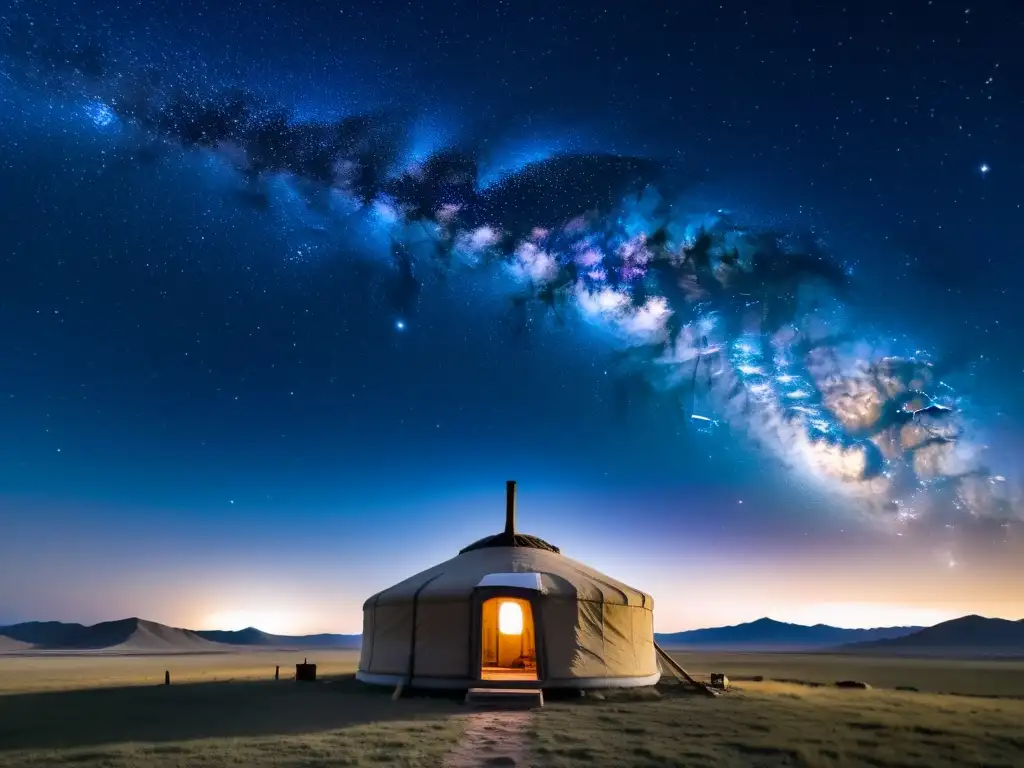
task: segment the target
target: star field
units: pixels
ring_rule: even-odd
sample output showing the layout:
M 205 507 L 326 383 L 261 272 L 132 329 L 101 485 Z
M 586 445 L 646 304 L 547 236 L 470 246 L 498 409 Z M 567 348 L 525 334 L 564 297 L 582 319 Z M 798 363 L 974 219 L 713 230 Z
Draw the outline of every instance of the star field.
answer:
M 88 564 L 98 550 L 129 561 L 141 541 L 160 536 L 157 570 L 173 581 L 175 558 L 206 530 L 192 556 L 208 573 L 238 573 L 254 550 L 268 556 L 267 584 L 302 558 L 258 544 L 291 527 L 330 532 L 345 555 L 313 554 L 350 599 L 402 575 L 407 563 L 386 565 L 377 525 L 444 553 L 497 525 L 484 500 L 510 476 L 545 499 L 530 525 L 589 531 L 578 546 L 600 559 L 626 516 L 652 535 L 626 543 L 626 569 L 699 551 L 698 537 L 769 558 L 851 550 L 887 568 L 972 582 L 971 569 L 1015 553 L 1024 507 L 1020 461 L 1024 372 L 1015 252 L 1022 197 L 1021 10 L 1009 3 L 655 3 L 597 7 L 532 3 L 159 2 L 133 8 L 102 0 L 49 3 L 21 0 L 0 14 L 0 169 L 5 217 L 0 273 L 0 513 L 13 522 L 0 556 L 19 557 L 35 526 L 85 531 L 35 561 Z M 65 618 L 45 578 L 0 597 L 14 618 Z M 648 577 L 670 583 L 684 572 L 666 564 Z M 213 538 L 247 530 L 218 557 Z M 48 615 L 24 616 L 38 599 L 51 607 Z

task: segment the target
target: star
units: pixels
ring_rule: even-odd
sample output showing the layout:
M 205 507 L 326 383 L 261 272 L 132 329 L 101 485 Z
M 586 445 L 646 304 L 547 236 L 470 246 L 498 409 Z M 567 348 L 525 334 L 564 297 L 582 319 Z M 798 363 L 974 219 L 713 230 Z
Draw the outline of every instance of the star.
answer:
M 406 324 L 404 320 L 399 319 L 395 321 L 395 326 L 396 330 L 400 331 L 404 331 L 406 328 Z
M 982 163 L 979 168 L 979 170 L 982 175 L 986 175 L 990 170 L 990 166 L 986 163 Z

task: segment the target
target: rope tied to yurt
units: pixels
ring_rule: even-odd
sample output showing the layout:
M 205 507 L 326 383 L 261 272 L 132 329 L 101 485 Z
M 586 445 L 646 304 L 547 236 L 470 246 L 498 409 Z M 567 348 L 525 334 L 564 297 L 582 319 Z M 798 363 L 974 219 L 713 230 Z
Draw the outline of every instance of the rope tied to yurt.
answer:
M 706 684 L 696 680 L 684 669 L 659 645 L 655 642 L 654 646 L 660 662 L 667 666 L 677 679 L 688 684 L 699 691 L 706 696 L 713 697 L 719 695 L 718 692 Z

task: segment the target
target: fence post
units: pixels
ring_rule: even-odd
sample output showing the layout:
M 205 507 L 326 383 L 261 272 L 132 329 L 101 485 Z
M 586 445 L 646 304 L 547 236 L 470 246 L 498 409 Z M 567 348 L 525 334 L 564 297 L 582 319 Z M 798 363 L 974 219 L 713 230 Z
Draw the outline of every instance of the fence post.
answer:
M 164 684 L 166 685 L 170 685 L 170 675 L 169 670 L 165 671 L 165 675 Z
M 275 680 L 279 680 L 279 669 L 280 669 L 279 665 L 275 667 Z

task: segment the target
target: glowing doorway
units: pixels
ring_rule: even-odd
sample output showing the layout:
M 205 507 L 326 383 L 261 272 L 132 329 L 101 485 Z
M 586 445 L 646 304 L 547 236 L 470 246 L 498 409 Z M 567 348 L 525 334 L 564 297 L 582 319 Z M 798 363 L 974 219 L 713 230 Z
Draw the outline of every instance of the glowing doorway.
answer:
M 538 679 L 537 672 L 535 632 L 531 606 L 528 600 L 509 597 L 494 597 L 483 602 L 481 628 L 481 680 L 494 681 L 534 681 Z

